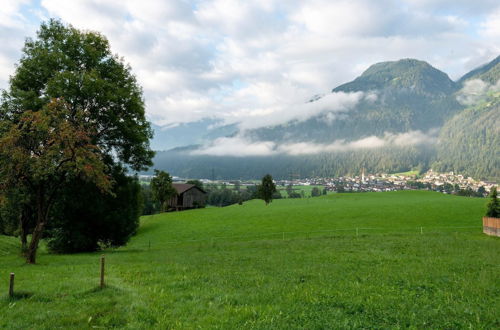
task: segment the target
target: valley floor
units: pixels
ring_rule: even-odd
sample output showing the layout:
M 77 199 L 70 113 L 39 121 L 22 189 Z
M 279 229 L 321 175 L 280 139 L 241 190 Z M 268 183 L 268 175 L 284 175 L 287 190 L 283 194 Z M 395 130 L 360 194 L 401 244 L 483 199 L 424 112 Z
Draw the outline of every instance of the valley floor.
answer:
M 0 236 L 0 291 L 0 322 L 0 328 L 82 328 L 86 327 L 151 328 L 306 328 L 500 328 L 500 239 L 482 234 L 481 218 L 485 211 L 486 199 L 459 197 L 424 191 L 403 191 L 389 193 L 337 194 L 314 198 L 274 201 L 269 207 L 256 200 L 224 208 L 211 208 L 143 217 L 139 232 L 126 247 L 105 251 L 107 267 L 107 288 L 98 290 L 100 253 L 69 255 L 52 255 L 42 252 L 37 266 L 26 266 L 16 252 L 17 240 Z M 7 298 L 9 272 L 16 272 L 16 299 Z

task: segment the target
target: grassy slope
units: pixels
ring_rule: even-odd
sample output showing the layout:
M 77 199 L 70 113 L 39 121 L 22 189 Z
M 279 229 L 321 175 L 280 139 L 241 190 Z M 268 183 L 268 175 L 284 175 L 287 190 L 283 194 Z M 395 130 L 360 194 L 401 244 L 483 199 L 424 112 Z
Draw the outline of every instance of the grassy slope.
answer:
M 339 327 L 425 327 L 430 328 L 499 327 L 499 239 L 483 235 L 479 230 L 486 200 L 443 195 L 430 192 L 396 192 L 372 194 L 347 194 L 297 200 L 278 200 L 266 208 L 260 200 L 221 209 L 213 208 L 145 217 L 138 234 L 126 248 L 106 252 L 108 267 L 108 289 L 96 290 L 99 254 L 61 255 L 41 254 L 39 266 L 26 266 L 12 251 L 12 240 L 0 237 L 0 288 L 7 288 L 8 271 L 16 272 L 16 287 L 21 296 L 13 300 L 0 295 L 0 328 L 113 326 L 134 328 L 163 327 L 185 328 L 202 327 L 310 328 Z M 357 227 L 380 229 L 376 230 L 361 229 L 357 238 L 353 230 L 307 234 L 303 232 Z M 477 228 L 441 229 L 448 226 Z M 283 231 L 287 232 L 285 241 L 281 240 Z M 424 235 L 420 234 L 420 226 L 424 226 Z M 189 240 L 194 242 L 168 243 Z

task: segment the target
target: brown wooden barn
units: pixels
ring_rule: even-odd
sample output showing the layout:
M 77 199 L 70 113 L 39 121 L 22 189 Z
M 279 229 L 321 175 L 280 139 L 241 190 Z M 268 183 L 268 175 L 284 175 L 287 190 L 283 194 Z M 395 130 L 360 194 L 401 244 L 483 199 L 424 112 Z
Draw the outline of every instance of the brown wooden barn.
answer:
M 177 210 L 180 210 L 193 208 L 204 207 L 206 203 L 206 192 L 203 190 L 192 184 L 180 183 L 173 183 L 173 186 L 177 192 L 176 196 L 171 198 L 168 203 L 169 207 L 174 208 Z

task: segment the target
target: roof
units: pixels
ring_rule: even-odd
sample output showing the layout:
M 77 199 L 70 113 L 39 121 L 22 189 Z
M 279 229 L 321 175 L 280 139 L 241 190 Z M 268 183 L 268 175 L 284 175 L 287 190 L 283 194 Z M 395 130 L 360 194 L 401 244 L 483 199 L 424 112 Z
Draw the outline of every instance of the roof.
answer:
M 176 190 L 179 195 L 193 188 L 195 188 L 205 193 L 205 191 L 199 188 L 193 184 L 181 183 L 173 183 L 172 185 Z

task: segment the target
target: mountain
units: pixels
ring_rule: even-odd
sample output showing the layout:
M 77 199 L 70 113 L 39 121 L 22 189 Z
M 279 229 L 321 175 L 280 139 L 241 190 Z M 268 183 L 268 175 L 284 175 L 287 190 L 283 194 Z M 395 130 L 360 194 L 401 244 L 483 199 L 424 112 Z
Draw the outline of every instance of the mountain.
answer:
M 178 147 L 182 147 L 188 145 L 200 144 L 205 141 L 209 140 L 213 140 L 217 138 L 234 134 L 238 129 L 236 125 L 223 125 L 220 121 L 213 119 L 205 119 L 195 122 L 185 123 L 172 127 L 163 127 L 156 125 L 152 125 L 155 133 L 151 145 L 154 150 L 167 150 Z
M 295 120 L 282 125 L 261 128 L 239 133 L 252 142 L 272 141 L 278 151 L 271 156 L 256 156 L 248 157 L 199 155 L 195 152 L 205 146 L 195 145 L 159 153 L 155 159 L 155 166 L 169 171 L 178 176 L 193 178 L 240 179 L 258 178 L 269 172 L 276 178 L 286 178 L 292 173 L 305 177 L 359 174 L 362 168 L 371 173 L 389 172 L 401 172 L 412 169 L 424 170 L 432 167 L 441 171 L 454 171 L 478 178 L 500 181 L 499 168 L 500 125 L 499 92 L 500 66 L 498 58 L 468 73 L 456 82 L 426 62 L 410 59 L 374 64 L 354 80 L 332 89 L 331 93 L 358 93 L 362 96 L 352 108 L 340 111 L 326 107 L 324 112 L 303 121 Z M 338 143 L 349 146 L 370 139 L 389 141 L 377 147 L 367 148 L 344 148 L 307 154 L 296 155 L 280 151 L 279 147 L 296 143 L 308 146 L 326 146 Z M 329 95 L 315 95 L 308 103 L 326 101 Z M 405 138 L 411 143 L 397 144 L 397 137 Z M 422 139 L 411 139 L 416 131 Z
M 330 143 L 336 140 L 354 141 L 371 136 L 383 136 L 387 133 L 401 133 L 418 130 L 425 132 L 434 128 L 441 127 L 445 121 L 464 107 L 458 102 L 453 94 L 459 89 L 459 85 L 454 82 L 444 73 L 434 68 L 426 62 L 410 59 L 404 59 L 399 61 L 378 63 L 370 67 L 360 76 L 353 81 L 339 86 L 333 89 L 331 93 L 351 93 L 360 92 L 364 97 L 358 102 L 354 108 L 344 112 L 326 110 L 322 113 L 307 120 L 292 122 L 282 125 L 257 129 L 248 133 L 253 140 L 284 142 L 301 142 Z M 318 102 L 322 97 L 317 97 L 311 102 Z
M 436 170 L 444 172 L 451 171 L 471 176 L 475 178 L 479 178 L 490 179 L 500 183 L 500 92 L 495 97 L 465 110 L 450 120 L 443 128 L 440 135 L 439 143 L 437 147 L 437 160 L 433 166 Z
M 389 90 L 406 92 L 410 92 L 421 95 L 436 95 L 447 96 L 457 90 L 457 84 L 450 79 L 447 74 L 433 67 L 426 62 L 413 59 L 401 59 L 403 60 L 377 63 L 369 67 L 361 76 L 350 82 L 333 89 L 332 92 L 348 92 L 378 90 Z
M 473 70 L 466 74 L 461 78 L 460 78 L 458 82 L 461 86 L 468 80 L 476 79 L 480 79 L 488 83 L 493 85 L 497 83 L 500 76 L 500 55 L 492 61 Z
M 472 71 L 459 80 L 463 86 L 468 81 L 480 79 L 485 84 L 479 84 L 480 88 L 469 92 L 465 86 L 459 93 L 473 93 L 473 104 L 449 120 L 444 126 L 441 131 L 437 148 L 436 160 L 433 167 L 441 171 L 453 171 L 469 175 L 478 178 L 483 178 L 500 182 L 500 87 L 499 83 L 500 77 L 500 56 L 490 62 Z

